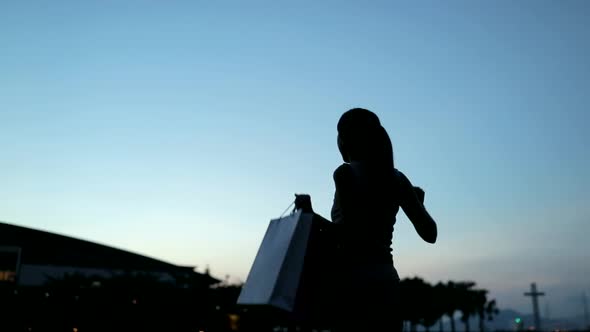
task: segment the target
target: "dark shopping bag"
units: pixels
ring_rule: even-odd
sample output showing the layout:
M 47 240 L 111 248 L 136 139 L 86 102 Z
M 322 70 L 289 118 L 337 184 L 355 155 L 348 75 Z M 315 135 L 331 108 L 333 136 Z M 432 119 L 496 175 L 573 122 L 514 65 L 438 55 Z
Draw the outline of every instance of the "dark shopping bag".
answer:
M 237 304 L 244 306 L 262 306 L 281 310 L 291 314 L 298 319 L 312 320 L 320 316 L 328 316 L 327 312 L 331 295 L 330 279 L 334 281 L 334 276 L 331 272 L 335 259 L 336 248 L 333 236 L 333 224 L 317 214 L 298 211 L 290 215 L 282 218 L 271 220 L 254 261 L 249 274 L 238 299 Z

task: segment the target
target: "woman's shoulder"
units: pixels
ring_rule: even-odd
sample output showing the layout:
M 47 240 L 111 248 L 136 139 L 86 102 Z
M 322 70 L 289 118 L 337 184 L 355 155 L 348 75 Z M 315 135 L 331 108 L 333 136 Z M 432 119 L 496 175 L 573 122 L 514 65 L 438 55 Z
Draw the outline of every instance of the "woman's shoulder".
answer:
M 339 182 L 344 181 L 351 178 L 353 175 L 353 171 L 352 166 L 348 163 L 344 163 L 338 167 L 334 172 L 333 176 L 335 181 Z
M 394 169 L 394 175 L 397 182 L 401 187 L 412 187 L 412 185 L 410 181 L 403 172 L 395 168 Z

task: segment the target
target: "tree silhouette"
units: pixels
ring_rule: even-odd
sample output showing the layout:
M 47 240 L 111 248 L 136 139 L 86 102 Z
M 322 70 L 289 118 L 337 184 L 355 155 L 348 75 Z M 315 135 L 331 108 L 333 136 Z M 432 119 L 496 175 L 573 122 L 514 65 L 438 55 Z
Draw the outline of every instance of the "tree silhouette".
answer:
M 480 332 L 484 332 L 484 324 L 486 313 L 486 304 L 488 303 L 487 296 L 488 290 L 474 290 L 473 297 L 475 307 L 477 315 L 479 320 L 478 319 L 479 328 Z
M 445 313 L 444 305 L 445 301 L 444 294 L 444 290 L 442 284 L 439 283 L 433 287 L 427 283 L 428 288 L 423 292 L 424 299 L 424 303 L 422 319 L 422 324 L 425 328 L 427 332 L 431 330 L 429 329 L 439 321 Z
M 478 319 L 479 329 L 480 332 L 485 332 L 485 320 L 491 321 L 495 315 L 497 315 L 499 311 L 496 306 L 496 300 L 488 300 L 487 297 L 488 291 L 481 289 L 471 290 L 472 294 L 471 299 L 472 299 Z
M 475 282 L 468 281 L 466 282 L 462 282 L 456 283 L 456 288 L 455 290 L 456 298 L 458 301 L 458 310 L 462 313 L 461 320 L 465 326 L 465 332 L 470 332 L 470 324 L 469 320 L 470 316 L 474 314 L 476 311 L 475 291 L 474 293 L 473 288 L 475 286 Z
M 475 315 L 479 318 L 479 332 L 485 332 L 485 320 L 491 320 L 498 312 L 495 300 L 488 301 L 487 295 L 489 291 L 482 289 L 475 289 L 475 282 L 467 281 L 456 282 L 452 281 L 445 283 L 439 282 L 433 286 L 422 279 L 415 277 L 401 280 L 400 285 L 400 295 L 402 300 L 401 313 L 404 320 L 410 324 L 410 331 L 416 331 L 417 325 L 422 325 L 427 332 L 439 321 L 441 331 L 443 330 L 442 317 L 449 316 L 451 330 L 456 331 L 454 316 L 457 311 L 461 312 L 461 320 L 465 325 L 465 331 L 470 332 L 470 318 Z
M 444 298 L 443 305 L 443 310 L 445 314 L 449 317 L 451 329 L 452 332 L 456 332 L 455 321 L 454 316 L 456 311 L 459 309 L 458 300 L 455 296 L 456 294 L 457 288 L 456 284 L 452 281 L 448 281 L 446 285 L 439 282 L 442 296 L 440 297 Z
M 416 277 L 414 278 L 401 280 L 400 285 L 400 295 L 402 300 L 401 313 L 404 320 L 410 322 L 410 331 L 415 332 L 417 324 L 423 323 L 425 303 L 429 300 L 426 299 L 430 285 L 425 282 L 421 279 Z
M 494 317 L 495 316 L 499 314 L 499 310 L 496 305 L 496 301 L 495 299 L 488 302 L 487 302 L 485 310 L 486 318 L 487 316 L 488 321 L 492 321 Z
M 317 328 L 318 321 L 306 325 L 285 314 L 254 307 L 244 308 L 237 305 L 236 301 L 241 289 L 241 285 L 220 284 L 203 290 L 195 281 L 180 278 L 174 283 L 149 275 L 131 273 L 109 276 L 97 276 L 69 275 L 49 280 L 46 285 L 33 289 L 19 289 L 18 297 L 13 289 L 5 289 L 5 299 L 12 301 L 10 306 L 22 310 L 26 309 L 27 316 L 14 314 L 7 324 L 31 324 L 39 322 L 51 330 L 74 326 L 84 330 L 93 331 L 107 330 L 114 321 L 121 322 L 118 326 L 128 330 L 154 331 L 159 330 L 194 330 L 227 331 L 231 325 L 242 331 L 271 331 L 274 326 L 291 326 Z M 433 285 L 418 277 L 401 279 L 399 296 L 401 297 L 400 314 L 414 332 L 420 324 L 428 332 L 438 323 L 443 331 L 442 317 L 447 316 L 450 320 L 451 330 L 455 331 L 454 317 L 457 312 L 461 312 L 461 320 L 465 325 L 465 330 L 469 332 L 469 317 L 478 317 L 479 332 L 485 332 L 485 321 L 493 319 L 498 313 L 496 301 L 488 298 L 489 294 L 487 290 L 476 288 L 475 282 L 465 281 L 439 282 Z

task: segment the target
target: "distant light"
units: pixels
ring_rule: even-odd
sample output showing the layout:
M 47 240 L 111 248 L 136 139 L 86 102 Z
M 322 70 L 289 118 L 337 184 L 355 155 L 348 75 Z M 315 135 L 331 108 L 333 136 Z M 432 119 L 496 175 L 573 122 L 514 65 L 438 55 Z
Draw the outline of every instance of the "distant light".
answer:
M 239 324 L 240 316 L 236 314 L 228 314 L 228 316 L 230 323 L 230 330 L 233 331 L 239 331 Z
M 135 299 L 133 299 L 132 302 L 135 306 L 136 305 L 138 301 Z
M 74 327 L 73 330 L 73 332 L 78 332 L 78 328 Z
M 49 297 L 50 295 L 47 291 L 45 294 L 45 297 Z
M 221 308 L 219 305 L 215 307 L 216 310 L 220 310 Z
M 515 318 L 515 323 L 520 324 L 522 321 L 520 317 L 516 317 L 518 318 Z

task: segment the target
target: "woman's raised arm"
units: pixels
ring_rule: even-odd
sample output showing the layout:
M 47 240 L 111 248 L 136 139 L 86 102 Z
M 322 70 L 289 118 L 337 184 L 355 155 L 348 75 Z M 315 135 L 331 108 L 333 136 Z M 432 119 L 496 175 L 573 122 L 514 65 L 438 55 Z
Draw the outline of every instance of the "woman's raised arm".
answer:
M 424 195 L 421 191 L 421 201 L 418 196 L 414 187 L 406 176 L 402 173 L 398 171 L 400 188 L 401 191 L 400 204 L 404 212 L 413 224 L 416 231 L 423 240 L 429 243 L 435 243 L 437 238 L 437 227 L 436 223 L 426 210 L 423 204 Z

